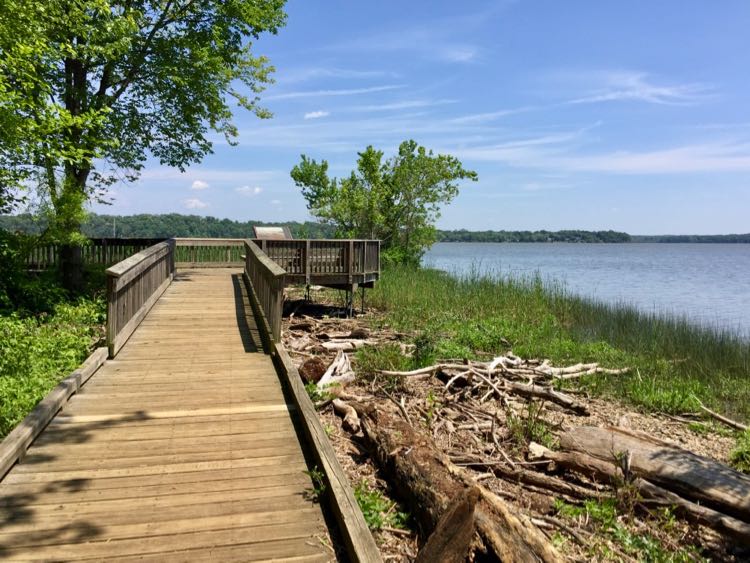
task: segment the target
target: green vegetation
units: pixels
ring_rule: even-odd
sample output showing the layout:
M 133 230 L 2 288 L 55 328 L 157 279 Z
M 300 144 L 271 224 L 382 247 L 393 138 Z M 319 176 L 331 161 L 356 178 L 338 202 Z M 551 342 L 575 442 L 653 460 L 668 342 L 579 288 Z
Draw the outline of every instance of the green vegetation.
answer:
M 309 497 L 316 502 L 320 502 L 327 488 L 326 486 L 324 473 L 320 470 L 318 466 L 316 466 L 311 469 L 303 472 L 311 478 L 312 486 L 308 492 Z
M 591 555 L 606 560 L 622 560 L 621 556 L 612 550 L 603 539 L 611 542 L 627 555 L 633 557 L 639 561 L 673 563 L 702 560 L 695 548 L 676 546 L 671 550 L 665 549 L 657 538 L 649 534 L 635 534 L 621 521 L 629 515 L 620 513 L 620 504 L 617 499 L 606 498 L 601 500 L 586 500 L 582 506 L 574 506 L 558 499 L 554 503 L 558 515 L 564 518 L 589 522 L 597 534 L 588 549 Z M 670 512 L 662 515 L 660 526 L 667 528 L 675 522 Z
M 511 409 L 507 410 L 506 426 L 510 432 L 510 436 L 517 448 L 524 449 L 531 441 L 544 445 L 545 447 L 552 448 L 556 447 L 556 441 L 554 435 L 542 415 L 543 411 L 543 406 L 542 402 L 531 401 L 527 404 L 525 416 L 519 416 Z
M 274 226 L 279 224 L 259 221 L 236 221 L 191 215 L 173 214 L 158 215 L 144 214 L 126 216 L 89 214 L 82 225 L 82 234 L 92 238 L 106 238 L 110 237 L 135 238 L 201 237 L 214 238 L 248 238 L 253 236 L 252 226 Z M 18 232 L 39 235 L 47 229 L 48 223 L 44 217 L 39 217 L 25 213 L 16 215 L 0 215 L 0 228 L 10 232 Z M 294 238 L 332 238 L 334 230 L 332 227 L 309 221 L 304 223 L 294 222 L 283 223 L 291 229 Z
M 436 270 L 393 267 L 385 270 L 370 299 L 372 304 L 387 311 L 383 321 L 397 330 L 419 332 L 418 343 L 426 353 L 416 354 L 418 360 L 398 360 L 394 350 L 388 352 L 388 363 L 396 368 L 413 367 L 429 364 L 433 358 L 486 358 L 512 350 L 521 357 L 550 359 L 558 365 L 582 362 L 598 362 L 607 367 L 630 367 L 627 375 L 591 376 L 579 382 L 592 391 L 630 402 L 647 410 L 675 413 L 697 409 L 694 396 L 731 416 L 750 419 L 750 343 L 730 333 L 696 327 L 684 319 L 665 317 L 642 312 L 627 306 L 601 303 L 570 295 L 563 287 L 544 284 L 539 277 L 521 278 L 494 278 L 476 273 L 455 277 Z
M 631 236 L 625 232 L 607 231 L 566 230 L 553 232 L 544 230 L 536 231 L 469 231 L 461 228 L 461 230 L 443 231 L 438 231 L 438 242 L 492 242 L 496 243 L 515 242 L 556 242 L 579 243 L 623 243 L 631 241 Z
M 385 497 L 379 490 L 369 487 L 366 481 L 363 480 L 354 487 L 354 495 L 363 514 L 366 522 L 369 528 L 374 531 L 387 527 L 401 529 L 405 528 L 409 518 L 409 514 L 398 510 L 396 503 Z
M 285 22 L 283 0 L 173 1 L 136 0 L 103 2 L 96 0 L 34 2 L 7 0 L 0 5 L 0 210 L 12 207 L 16 191 L 35 186 L 50 216 L 50 232 L 61 244 L 78 245 L 83 242 L 80 233 L 87 201 L 105 199 L 108 187 L 122 178 L 135 179 L 150 156 L 162 164 L 182 169 L 212 152 L 211 132 L 221 133 L 230 144 L 239 133 L 232 121 L 234 108 L 243 108 L 264 119 L 271 113 L 258 106 L 258 94 L 271 79 L 272 68 L 265 57 L 252 55 L 251 44 L 266 32 L 275 33 Z M 61 254 L 67 287 L 75 288 L 81 278 L 74 250 Z M 237 91 L 242 84 L 251 95 Z
M 709 235 L 656 235 L 652 236 L 636 235 L 631 236 L 633 242 L 656 243 L 750 243 L 750 233 L 745 234 Z
M 730 454 L 730 463 L 738 470 L 750 474 L 750 430 L 746 430 L 738 436 L 737 442 L 735 447 Z
M 81 299 L 74 304 L 62 303 L 54 305 L 50 314 L 42 314 L 37 318 L 20 316 L 16 314 L 0 317 L 0 437 L 4 436 L 65 376 L 75 370 L 90 352 L 92 347 L 100 338 L 105 309 L 102 300 Z
M 382 241 L 382 258 L 387 262 L 418 265 L 425 251 L 437 238 L 436 221 L 440 216 L 440 206 L 453 200 L 458 194 L 458 181 L 478 179 L 476 172 L 464 169 L 458 159 L 449 155 L 434 154 L 410 139 L 400 144 L 397 155 L 383 162 L 384 153 L 369 146 L 358 155 L 357 170 L 343 179 L 329 178 L 327 161 L 318 162 L 303 155 L 301 162 L 292 169 L 291 176 L 302 193 L 312 214 L 323 222 L 335 227 L 337 236 L 344 238 L 377 239 Z
M 0 336 L 0 437 L 5 436 L 59 381 L 77 368 L 101 337 L 105 311 L 104 303 L 95 288 L 103 288 L 102 271 L 90 270 L 87 280 L 92 286 L 79 295 L 70 295 L 60 287 L 58 273 L 52 270 L 34 277 L 25 272 L 22 259 L 27 248 L 34 241 L 28 237 L 9 235 L 0 229 Z

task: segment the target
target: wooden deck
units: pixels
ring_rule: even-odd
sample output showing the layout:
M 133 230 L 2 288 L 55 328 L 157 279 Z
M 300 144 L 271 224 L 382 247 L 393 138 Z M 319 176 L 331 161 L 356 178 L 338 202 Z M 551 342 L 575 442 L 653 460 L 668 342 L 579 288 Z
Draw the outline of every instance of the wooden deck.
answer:
M 0 484 L 0 558 L 28 560 L 129 559 L 196 561 L 262 560 L 325 561 L 333 558 L 321 509 L 308 498 L 312 486 L 292 415 L 270 357 L 264 354 L 238 269 L 178 270 L 173 281 L 114 359 L 106 362 L 59 413 Z

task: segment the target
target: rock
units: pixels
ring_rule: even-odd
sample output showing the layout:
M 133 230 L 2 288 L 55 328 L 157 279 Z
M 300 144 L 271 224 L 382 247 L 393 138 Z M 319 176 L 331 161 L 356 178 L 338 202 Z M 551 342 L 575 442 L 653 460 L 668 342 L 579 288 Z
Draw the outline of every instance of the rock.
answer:
M 317 383 L 326 371 L 327 367 L 323 360 L 317 357 L 314 357 L 306 360 L 299 368 L 299 372 L 301 377 L 305 383 Z

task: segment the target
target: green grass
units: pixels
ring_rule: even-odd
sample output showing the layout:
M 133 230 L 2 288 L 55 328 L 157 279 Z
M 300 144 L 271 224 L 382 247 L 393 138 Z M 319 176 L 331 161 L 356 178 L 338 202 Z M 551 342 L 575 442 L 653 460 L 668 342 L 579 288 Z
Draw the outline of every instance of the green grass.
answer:
M 35 317 L 21 317 L 15 314 L 0 317 L 0 437 L 4 437 L 59 381 L 77 368 L 90 352 L 92 346 L 99 338 L 105 310 L 103 301 L 82 299 L 75 303 L 57 303 L 50 314 L 42 314 Z
M 586 500 L 582 506 L 571 505 L 557 499 L 554 504 L 559 517 L 588 522 L 595 530 L 598 536 L 603 536 L 618 546 L 623 552 L 639 561 L 672 563 L 702 560 L 694 548 L 689 546 L 671 550 L 665 549 L 659 539 L 647 533 L 633 533 L 622 521 L 617 499 L 607 498 L 599 500 Z M 621 560 L 620 556 L 612 551 L 606 544 L 594 541 L 589 547 L 590 554 L 598 559 L 613 560 Z M 668 513 L 661 518 L 660 527 L 667 529 L 674 524 L 674 516 Z
M 386 312 L 383 322 L 397 330 L 418 332 L 416 360 L 409 360 L 409 368 L 428 364 L 436 358 L 486 358 L 512 350 L 521 357 L 548 358 L 558 365 L 595 361 L 607 367 L 631 367 L 628 375 L 590 377 L 581 382 L 593 392 L 626 400 L 647 410 L 675 413 L 696 409 L 695 397 L 730 416 L 750 420 L 750 343 L 729 332 L 693 326 L 684 318 L 662 316 L 639 311 L 627 305 L 601 303 L 571 295 L 560 285 L 543 283 L 539 276 L 515 279 L 492 277 L 473 272 L 463 276 L 452 276 L 436 270 L 393 267 L 385 270 L 370 297 L 370 303 Z M 396 365 L 400 362 L 391 356 L 390 363 Z

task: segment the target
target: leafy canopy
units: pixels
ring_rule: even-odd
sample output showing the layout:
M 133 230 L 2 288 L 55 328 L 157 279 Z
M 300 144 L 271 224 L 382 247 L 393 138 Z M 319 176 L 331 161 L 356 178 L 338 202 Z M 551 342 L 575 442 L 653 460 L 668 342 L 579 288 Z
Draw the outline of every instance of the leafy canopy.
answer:
M 319 219 L 336 227 L 338 237 L 379 239 L 383 242 L 383 258 L 391 262 L 417 264 L 428 247 L 436 241 L 437 233 L 435 222 L 440 216 L 441 206 L 453 200 L 459 192 L 459 180 L 478 180 L 476 172 L 464 169 L 460 161 L 452 156 L 433 153 L 412 140 L 402 142 L 395 157 L 384 160 L 384 153 L 369 146 L 358 155 L 357 168 L 347 178 L 329 178 L 327 161 L 318 162 L 303 155 L 300 162 L 291 171 L 292 178 L 301 189 L 309 210 Z
M 86 200 L 103 196 L 107 187 L 123 176 L 134 180 L 150 152 L 163 164 L 183 169 L 212 151 L 209 131 L 221 132 L 231 141 L 238 133 L 231 120 L 235 105 L 254 112 L 258 117 L 269 117 L 269 113 L 258 105 L 257 94 L 270 79 L 271 68 L 264 57 L 252 55 L 250 41 L 266 31 L 274 33 L 285 23 L 284 0 L 4 0 L 0 5 L 0 208 L 11 206 L 14 190 L 34 182 L 43 188 L 64 231 L 78 229 Z

